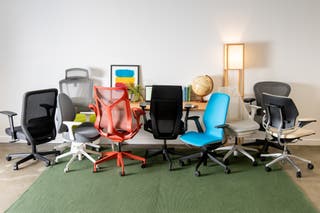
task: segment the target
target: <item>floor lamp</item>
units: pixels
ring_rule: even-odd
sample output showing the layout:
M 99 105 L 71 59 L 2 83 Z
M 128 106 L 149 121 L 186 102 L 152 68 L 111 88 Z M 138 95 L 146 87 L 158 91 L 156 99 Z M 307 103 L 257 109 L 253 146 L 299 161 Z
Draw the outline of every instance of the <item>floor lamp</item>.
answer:
M 232 86 L 236 87 L 237 86 L 232 84 L 237 84 L 238 89 L 241 96 L 242 98 L 244 95 L 244 58 L 245 44 L 243 43 L 228 43 L 224 45 L 224 86 Z

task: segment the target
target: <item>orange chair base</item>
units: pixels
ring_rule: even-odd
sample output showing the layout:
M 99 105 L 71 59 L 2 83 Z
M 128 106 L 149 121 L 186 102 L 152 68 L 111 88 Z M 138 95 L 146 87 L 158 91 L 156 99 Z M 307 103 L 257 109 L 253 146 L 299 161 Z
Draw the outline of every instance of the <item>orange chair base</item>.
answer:
M 146 164 L 146 159 L 142 157 L 135 155 L 134 155 L 129 152 L 122 152 L 115 151 L 111 152 L 103 152 L 101 158 L 94 163 L 94 168 L 93 172 L 96 172 L 97 170 L 97 165 L 109 160 L 116 159 L 117 159 L 117 166 L 120 167 L 121 167 L 121 174 L 124 175 L 124 163 L 123 158 L 125 158 L 133 160 L 137 160 L 142 162 L 142 166 L 145 166 Z

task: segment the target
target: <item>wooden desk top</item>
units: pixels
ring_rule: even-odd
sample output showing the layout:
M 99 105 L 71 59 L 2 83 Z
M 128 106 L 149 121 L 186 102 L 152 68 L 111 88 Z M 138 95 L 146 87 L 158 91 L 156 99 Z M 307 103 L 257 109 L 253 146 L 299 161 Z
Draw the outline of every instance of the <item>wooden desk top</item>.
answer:
M 185 104 L 190 104 L 196 106 L 198 106 L 193 108 L 190 110 L 200 111 L 204 111 L 206 107 L 207 103 L 207 102 L 191 101 L 187 102 L 183 102 L 183 106 L 187 105 Z M 140 102 L 132 102 L 130 103 L 131 107 L 136 107 L 140 108 Z M 148 105 L 146 109 L 147 110 L 149 110 L 150 105 Z

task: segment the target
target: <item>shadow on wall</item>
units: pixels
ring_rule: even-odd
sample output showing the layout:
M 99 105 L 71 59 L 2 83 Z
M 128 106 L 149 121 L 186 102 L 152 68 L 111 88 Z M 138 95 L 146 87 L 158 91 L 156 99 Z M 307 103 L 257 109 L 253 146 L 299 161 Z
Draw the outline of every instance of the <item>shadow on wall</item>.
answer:
M 103 79 L 109 79 L 109 77 L 105 78 L 106 73 L 107 75 L 106 71 L 100 68 L 92 67 L 90 67 L 90 72 L 91 70 L 90 77 L 92 80 L 93 78 L 94 85 L 100 86 L 104 85 L 105 86 L 109 86 L 110 83 L 108 82 L 103 82 Z
M 314 118 L 318 121 L 316 122 L 306 126 L 308 128 L 312 129 L 316 131 L 316 135 L 309 137 L 312 138 L 320 138 L 320 116 L 318 107 L 320 104 L 320 94 L 315 91 L 319 91 L 319 87 L 314 86 L 314 85 L 299 83 L 290 83 L 291 89 L 290 97 L 293 99 L 298 109 L 299 113 L 299 118 Z
M 270 67 L 271 62 L 270 59 L 270 50 L 271 44 L 268 42 L 248 42 L 247 44 L 246 42 L 245 57 L 245 68 L 248 69 L 262 68 L 266 68 Z

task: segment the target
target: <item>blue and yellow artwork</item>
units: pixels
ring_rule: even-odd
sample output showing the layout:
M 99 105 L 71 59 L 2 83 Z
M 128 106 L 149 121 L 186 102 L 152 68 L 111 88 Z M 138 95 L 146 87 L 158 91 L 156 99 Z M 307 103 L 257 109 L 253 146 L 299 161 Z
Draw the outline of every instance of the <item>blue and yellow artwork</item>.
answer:
M 137 65 L 111 65 L 111 85 L 112 87 L 116 86 L 120 86 L 124 84 L 128 86 L 134 86 L 138 84 L 138 80 L 139 66 Z

